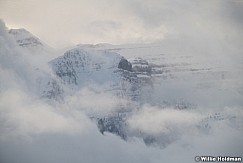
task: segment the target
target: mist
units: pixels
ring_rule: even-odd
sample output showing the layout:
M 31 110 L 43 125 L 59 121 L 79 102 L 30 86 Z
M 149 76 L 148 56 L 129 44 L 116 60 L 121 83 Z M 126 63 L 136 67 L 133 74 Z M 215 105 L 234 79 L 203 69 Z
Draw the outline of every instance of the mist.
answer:
M 99 1 L 95 0 L 87 1 L 48 1 L 28 0 L 10 1 L 0 0 L 0 29 L 0 162 L 7 163 L 43 163 L 82 162 L 91 163 L 98 162 L 102 163 L 113 162 L 149 162 L 153 163 L 166 162 L 195 162 L 195 156 L 234 156 L 243 157 L 243 105 L 242 101 L 243 79 L 242 73 L 243 33 L 243 3 L 239 1 L 224 0 L 206 1 L 153 0 L 149 1 L 126 0 L 122 1 L 112 0 Z M 112 47 L 121 50 L 117 52 L 129 60 L 134 57 L 158 55 L 164 57 L 163 64 L 182 62 L 198 63 L 194 69 L 208 67 L 218 70 L 219 74 L 196 76 L 189 74 L 178 75 L 171 80 L 159 80 L 149 98 L 145 88 L 144 93 L 145 102 L 139 103 L 125 98 L 121 99 L 110 92 L 105 90 L 109 82 L 101 84 L 93 81 L 74 91 L 66 85 L 58 78 L 49 65 L 50 60 L 63 54 L 67 47 L 72 48 L 77 44 L 94 43 L 126 44 Z M 127 138 L 124 140 L 118 135 L 107 132 L 101 133 L 97 127 L 97 123 L 92 117 L 105 117 L 121 110 L 120 106 L 129 106 L 129 114 L 125 120 Z M 36 53 L 20 47 L 8 32 L 9 28 L 18 28 L 24 27 L 53 48 L 50 52 L 37 51 Z M 40 90 L 48 91 L 49 87 L 45 84 L 49 83 L 58 83 L 61 93 L 65 92 L 64 96 L 57 96 L 54 100 L 46 98 Z M 179 100 L 193 107 L 186 110 L 181 110 L 175 105 Z M 190 59 L 176 58 L 181 55 L 185 56 L 192 55 Z M 146 143 L 146 137 L 150 144 Z

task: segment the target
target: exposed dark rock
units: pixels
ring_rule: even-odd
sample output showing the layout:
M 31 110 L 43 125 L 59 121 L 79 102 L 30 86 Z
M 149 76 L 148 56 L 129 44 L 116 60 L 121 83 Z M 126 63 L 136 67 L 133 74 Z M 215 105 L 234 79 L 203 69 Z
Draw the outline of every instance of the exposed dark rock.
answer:
M 133 72 L 132 71 L 132 64 L 129 62 L 124 58 L 122 58 L 119 63 L 118 66 L 118 68 L 129 71 Z
M 111 116 L 109 117 L 105 117 L 98 119 L 98 128 L 101 133 L 104 134 L 104 132 L 109 132 L 115 134 L 119 136 L 123 139 L 125 140 L 126 138 L 126 132 L 124 130 L 124 126 L 125 124 L 123 119 L 121 118 L 123 117 L 117 116 Z

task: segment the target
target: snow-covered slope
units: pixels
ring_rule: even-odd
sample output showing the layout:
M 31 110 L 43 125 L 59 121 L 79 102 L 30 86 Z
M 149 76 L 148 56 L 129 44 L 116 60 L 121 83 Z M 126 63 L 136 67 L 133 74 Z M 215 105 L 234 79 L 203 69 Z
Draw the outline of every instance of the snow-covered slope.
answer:
M 9 32 L 10 35 L 13 36 L 13 37 L 19 46 L 33 54 L 42 55 L 47 55 L 54 52 L 54 50 L 53 49 L 31 33 L 25 29 L 23 28 L 19 28 L 21 29 L 10 29 Z
M 23 28 L 19 29 L 10 29 L 9 32 L 12 36 L 13 35 L 17 42 L 19 46 L 25 47 L 42 46 L 43 46 L 43 44 L 39 39 Z
M 64 53 L 64 55 L 59 57 L 58 58 L 51 61 L 50 64 L 52 65 L 53 69 L 59 77 L 63 79 L 64 84 L 76 85 L 80 87 L 81 87 L 88 82 L 96 82 L 100 84 L 114 80 L 117 80 L 115 74 L 114 76 L 114 71 L 118 70 L 118 64 L 121 59 L 121 56 L 115 53 L 108 52 L 102 51 L 103 52 L 93 51 L 86 51 L 79 48 L 75 48 Z

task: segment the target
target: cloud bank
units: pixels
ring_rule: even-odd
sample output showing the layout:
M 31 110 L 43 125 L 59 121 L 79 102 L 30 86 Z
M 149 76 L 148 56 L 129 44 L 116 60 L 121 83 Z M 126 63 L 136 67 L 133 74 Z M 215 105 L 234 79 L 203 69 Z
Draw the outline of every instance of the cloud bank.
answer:
M 56 0 L 52 1 L 42 0 L 20 0 L 4 1 L 0 1 L 1 10 L 0 11 L 1 18 L 5 20 L 10 27 L 24 27 L 54 47 L 61 47 L 74 44 L 83 43 L 95 43 L 106 42 L 114 44 L 129 43 L 144 43 L 153 42 L 166 39 L 182 39 L 182 42 L 189 42 L 193 43 L 195 40 L 203 42 L 211 40 L 213 43 L 225 41 L 229 43 L 233 41 L 239 45 L 242 43 L 242 28 L 243 24 L 242 15 L 242 11 L 243 5 L 241 1 L 221 0 L 213 0 L 197 1 L 187 0 L 182 2 L 178 0 L 153 0 L 149 1 L 145 0 L 134 0 L 130 1 L 108 0 L 101 1 L 95 0 L 88 1 L 84 0 L 79 1 L 73 0 L 69 1 L 65 0 L 61 1 Z

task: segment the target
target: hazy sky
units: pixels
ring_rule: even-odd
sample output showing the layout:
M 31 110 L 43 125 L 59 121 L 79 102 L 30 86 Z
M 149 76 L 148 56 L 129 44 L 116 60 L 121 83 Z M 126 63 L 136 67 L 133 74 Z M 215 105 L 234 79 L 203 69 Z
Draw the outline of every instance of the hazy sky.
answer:
M 195 37 L 199 33 L 203 36 L 212 36 L 222 39 L 230 39 L 238 36 L 243 26 L 243 1 L 239 0 L 205 0 L 201 1 L 197 0 L 107 0 L 15 0 L 0 0 L 0 18 L 11 28 L 16 28 L 23 27 L 30 31 L 52 46 L 57 47 L 80 43 L 95 43 L 106 42 L 115 44 L 126 43 L 144 43 L 162 40 L 166 38 L 176 38 L 181 36 L 186 37 Z

